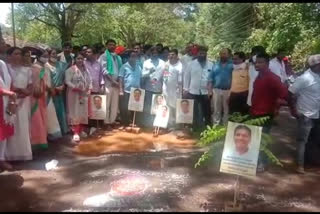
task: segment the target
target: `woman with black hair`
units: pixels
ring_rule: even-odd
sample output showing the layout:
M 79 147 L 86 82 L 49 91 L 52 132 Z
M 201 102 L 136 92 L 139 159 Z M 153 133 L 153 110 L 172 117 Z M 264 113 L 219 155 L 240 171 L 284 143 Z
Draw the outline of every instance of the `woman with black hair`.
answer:
M 68 124 L 70 125 L 73 132 L 73 141 L 78 142 L 80 141 L 80 133 L 84 138 L 86 135 L 83 131 L 83 125 L 88 125 L 88 96 L 90 95 L 92 87 L 92 80 L 90 75 L 84 64 L 84 57 L 80 52 L 75 58 L 75 64 L 66 71 L 65 78 L 65 83 L 67 86 L 67 114 Z
M 39 148 L 44 149 L 48 148 L 47 139 L 47 111 L 46 92 L 48 91 L 49 94 L 54 94 L 47 85 L 48 78 L 48 74 L 45 70 L 45 65 L 48 61 L 48 52 L 45 50 L 40 50 L 40 49 L 35 52 L 37 58 L 37 62 L 32 65 L 33 84 L 34 88 L 33 95 L 31 101 L 31 120 L 32 124 L 31 129 L 31 143 L 33 146 L 33 148 Z
M 54 99 L 59 92 L 62 92 L 61 88 L 55 86 L 52 79 L 53 74 L 49 68 L 50 64 L 49 63 L 50 55 L 52 52 L 51 48 L 45 52 L 48 52 L 48 62 L 44 64 L 45 70 L 47 76 L 46 87 L 46 99 L 47 117 L 46 122 L 47 120 L 47 125 L 46 123 L 48 135 L 48 140 L 54 141 L 62 137 L 62 135 L 59 122 L 57 116 L 57 114 L 54 103 Z M 66 65 L 65 68 L 63 69 L 66 69 Z
M 13 122 L 14 127 L 15 131 L 13 136 L 9 138 L 6 146 L 6 150 L 5 154 L 6 160 L 11 161 L 32 160 L 32 152 L 30 138 L 30 106 L 32 91 L 32 72 L 30 67 L 22 66 L 22 50 L 17 47 L 13 47 L 8 49 L 7 54 L 9 63 L 8 66 L 11 75 L 12 81 L 11 89 L 17 94 L 16 107 L 16 116 Z
M 49 51 L 48 49 L 49 57 L 49 61 L 45 66 L 49 74 L 51 80 L 51 84 L 54 89 L 55 96 L 52 96 L 52 100 L 54 104 L 57 117 L 60 127 L 62 136 L 68 133 L 69 129 L 67 122 L 65 103 L 65 73 L 68 67 L 68 64 L 57 60 L 57 50 L 55 49 L 50 49 Z

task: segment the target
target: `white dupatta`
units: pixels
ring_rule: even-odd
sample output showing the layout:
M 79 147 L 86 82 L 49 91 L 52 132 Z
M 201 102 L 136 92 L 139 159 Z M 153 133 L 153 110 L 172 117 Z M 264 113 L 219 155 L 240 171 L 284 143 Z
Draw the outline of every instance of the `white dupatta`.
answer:
M 1 88 L 6 90 L 10 90 L 11 84 L 11 76 L 10 76 L 6 65 L 4 61 L 0 60 L 0 73 L 1 71 L 2 75 L 0 75 L 0 86 Z M 7 96 L 2 96 L 3 102 L 3 116 L 6 124 L 8 124 L 12 125 L 13 123 L 15 114 L 11 115 L 7 114 L 6 111 L 9 101 L 9 97 Z

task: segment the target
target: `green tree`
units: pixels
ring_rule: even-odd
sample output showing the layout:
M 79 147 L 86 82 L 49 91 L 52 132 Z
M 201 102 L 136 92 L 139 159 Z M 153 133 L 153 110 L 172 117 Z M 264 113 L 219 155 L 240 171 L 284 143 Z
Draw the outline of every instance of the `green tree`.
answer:
M 30 25 L 35 26 L 39 26 L 38 24 L 34 25 L 35 22 L 42 23 L 46 26 L 54 29 L 59 32 L 59 35 L 62 43 L 66 42 L 71 40 L 74 35 L 74 30 L 76 26 L 79 22 L 81 18 L 81 16 L 85 14 L 91 4 L 75 3 L 18 3 L 15 9 L 15 13 L 17 22 L 17 28 L 21 31 L 25 31 Z
M 185 21 L 182 17 L 175 13 L 176 6 L 173 4 L 135 3 L 128 4 L 122 3 L 115 3 L 111 4 L 94 4 L 93 8 L 84 17 L 79 24 L 76 29 L 77 34 L 82 35 L 74 40 L 78 42 L 90 44 L 92 41 L 99 42 L 105 42 L 105 40 L 112 37 L 118 40 L 120 44 L 121 44 L 131 47 L 134 42 L 151 43 L 161 42 L 167 45 L 178 47 L 185 45 L 185 40 L 189 39 L 193 36 L 190 33 L 191 27 L 190 22 Z
M 199 6 L 199 13 L 195 16 L 196 26 L 196 39 L 198 43 L 204 44 L 210 47 L 209 52 L 210 57 L 215 57 L 222 47 L 228 47 L 234 50 L 236 49 L 240 49 L 241 45 L 251 34 L 251 30 L 255 25 L 256 20 L 255 15 L 254 4 L 248 3 L 201 3 Z

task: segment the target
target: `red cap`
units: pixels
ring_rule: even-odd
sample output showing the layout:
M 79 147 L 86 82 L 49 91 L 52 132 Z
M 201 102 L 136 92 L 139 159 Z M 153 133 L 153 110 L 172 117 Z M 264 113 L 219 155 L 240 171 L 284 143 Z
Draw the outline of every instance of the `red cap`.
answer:
M 199 46 L 195 45 L 191 48 L 192 55 L 195 56 L 198 54 L 198 47 Z
M 121 46 L 117 46 L 115 50 L 115 53 L 118 55 L 122 54 L 126 49 L 125 47 Z

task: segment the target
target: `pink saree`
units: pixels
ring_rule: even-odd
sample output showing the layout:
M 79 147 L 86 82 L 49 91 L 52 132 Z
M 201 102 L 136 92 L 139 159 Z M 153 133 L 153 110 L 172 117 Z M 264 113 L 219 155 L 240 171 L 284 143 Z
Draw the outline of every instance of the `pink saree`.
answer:
M 33 77 L 34 93 L 32 97 L 31 106 L 31 143 L 33 148 L 44 148 L 42 149 L 48 148 L 47 139 L 47 111 L 46 106 L 47 108 L 45 92 L 46 86 L 45 82 L 47 81 L 47 75 L 44 68 L 37 64 L 32 66 Z

